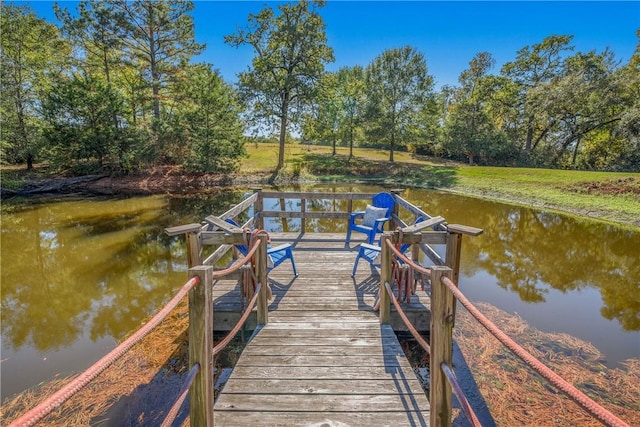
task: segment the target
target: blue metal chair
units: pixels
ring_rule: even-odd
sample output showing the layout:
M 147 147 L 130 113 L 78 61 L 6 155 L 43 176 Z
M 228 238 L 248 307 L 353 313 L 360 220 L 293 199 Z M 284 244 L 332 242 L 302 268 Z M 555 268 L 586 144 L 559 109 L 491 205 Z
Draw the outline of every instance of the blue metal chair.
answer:
M 381 192 L 375 195 L 372 199 L 372 204 L 367 206 L 367 210 L 363 211 L 353 212 L 350 217 L 346 239 L 346 243 L 349 244 L 352 231 L 360 232 L 367 235 L 367 243 L 371 245 L 374 241 L 377 233 L 382 233 L 385 222 L 391 219 L 391 216 L 395 202 L 393 196 L 388 193 Z M 363 218 L 359 223 L 355 220 L 359 218 Z
M 381 254 L 381 246 L 377 246 L 369 244 L 363 243 L 360 246 L 359 251 L 354 264 L 351 277 L 355 277 L 357 270 L 358 264 L 361 258 L 365 259 L 369 262 L 371 266 L 378 267 L 381 265 L 379 263 L 375 263 L 375 259 Z M 411 245 L 409 244 L 402 244 L 400 248 L 400 252 L 404 254 L 408 250 Z M 414 222 L 414 224 L 423 221 L 423 217 L 419 215 Z M 401 264 L 402 264 L 402 260 L 398 260 Z
M 288 259 L 291 261 L 294 276 L 298 276 L 293 255 L 291 244 L 285 244 L 273 247 L 270 245 L 267 246 L 267 255 L 271 261 L 272 265 L 268 265 L 267 270 L 268 272 L 275 268 Z M 245 245 L 235 245 L 239 252 L 246 256 L 250 249 Z M 231 219 L 225 219 L 230 224 L 239 227 L 237 223 Z

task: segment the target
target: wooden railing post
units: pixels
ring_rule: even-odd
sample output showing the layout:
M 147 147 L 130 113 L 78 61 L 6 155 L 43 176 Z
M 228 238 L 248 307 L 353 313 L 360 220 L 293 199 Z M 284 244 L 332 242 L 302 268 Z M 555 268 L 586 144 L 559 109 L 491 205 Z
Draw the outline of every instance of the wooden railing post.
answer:
M 305 215 L 306 211 L 306 199 L 302 198 L 300 199 L 301 203 L 301 211 L 302 215 L 301 222 L 301 234 L 304 234 L 306 231 L 306 219 Z
M 384 232 L 381 241 L 381 266 L 379 298 L 380 305 L 379 312 L 381 324 L 390 324 L 390 309 L 391 301 L 386 289 L 385 284 L 388 281 L 391 285 L 392 261 L 393 256 L 391 250 L 386 242 L 392 240 L 392 234 L 389 232 Z
M 254 223 L 256 229 L 264 229 L 264 218 L 262 214 L 264 206 L 263 194 L 262 193 L 262 188 L 253 188 L 252 190 L 258 194 L 258 195 L 254 204 L 254 217 L 255 219 Z
M 445 257 L 445 263 L 452 271 L 451 279 L 457 286 L 459 282 L 460 258 L 461 254 L 462 234 L 454 231 L 449 231 L 447 234 L 446 250 Z
M 267 289 L 268 285 L 267 266 L 267 235 L 259 235 L 258 238 L 261 243 L 257 251 L 257 256 L 256 269 L 255 273 L 259 283 L 263 286 L 257 300 L 257 325 L 266 325 L 268 322 L 268 293 Z
M 202 253 L 201 234 L 198 230 L 198 232 L 186 232 L 187 257 L 187 261 L 188 269 L 202 264 Z
M 188 332 L 189 344 L 189 367 L 199 364 L 200 370 L 190 388 L 190 423 L 191 427 L 204 426 L 213 426 L 213 412 L 214 404 L 213 381 L 213 306 L 212 289 L 213 267 L 200 265 L 189 269 L 189 277 L 199 276 L 201 282 L 189 292 L 189 328 Z
M 440 367 L 443 362 L 450 367 L 452 362 L 452 337 L 454 320 L 455 300 L 453 294 L 442 282 L 443 277 L 451 278 L 452 272 L 450 268 L 445 266 L 431 266 L 431 311 L 430 334 L 430 402 L 431 410 L 430 427 L 451 427 L 452 396 L 451 387 Z
M 394 195 L 394 199 L 396 202 L 394 205 L 390 222 L 390 229 L 391 231 L 395 230 L 398 225 L 395 220 L 394 218 L 399 216 L 399 210 L 400 206 L 398 202 L 397 204 L 397 199 L 404 191 L 404 189 L 392 189 L 391 188 L 390 193 Z

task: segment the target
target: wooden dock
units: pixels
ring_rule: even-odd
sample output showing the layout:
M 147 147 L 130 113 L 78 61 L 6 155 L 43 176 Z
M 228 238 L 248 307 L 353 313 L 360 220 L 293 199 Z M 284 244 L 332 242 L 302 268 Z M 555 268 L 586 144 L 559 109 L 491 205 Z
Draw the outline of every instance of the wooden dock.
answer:
M 361 262 L 356 277 L 350 277 L 359 242 L 352 242 L 351 247 L 345 247 L 344 234 L 271 234 L 273 245 L 283 241 L 294 242 L 294 254 L 299 276 L 294 280 L 290 265 L 287 261 L 269 274 L 274 298 L 269 307 L 269 323 L 257 332 L 244 350 L 215 405 L 214 417 L 216 425 L 266 425 L 270 426 L 319 425 L 427 425 L 429 421 L 429 402 L 394 333 L 392 325 L 382 325 L 373 309 L 380 280 L 366 261 Z M 214 327 L 226 317 L 232 317 L 231 306 L 240 302 L 237 289 L 232 281 L 221 281 L 213 287 L 216 298 Z M 425 293 L 420 299 L 414 297 L 413 304 L 404 304 L 427 324 Z

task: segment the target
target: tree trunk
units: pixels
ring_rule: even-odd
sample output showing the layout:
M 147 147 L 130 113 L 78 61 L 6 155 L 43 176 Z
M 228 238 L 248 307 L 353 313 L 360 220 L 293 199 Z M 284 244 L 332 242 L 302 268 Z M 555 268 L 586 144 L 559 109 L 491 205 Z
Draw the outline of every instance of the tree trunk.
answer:
M 279 147 L 278 162 L 276 170 L 282 169 L 284 165 L 284 159 L 286 136 L 287 130 L 288 108 L 289 100 L 290 96 L 289 91 L 285 91 L 282 104 L 281 113 L 281 123 L 280 130 Z
M 534 129 L 533 128 L 533 122 L 534 118 L 535 117 L 531 116 L 528 121 L 527 129 L 527 133 L 525 145 L 525 151 L 526 153 L 530 153 L 532 145 Z

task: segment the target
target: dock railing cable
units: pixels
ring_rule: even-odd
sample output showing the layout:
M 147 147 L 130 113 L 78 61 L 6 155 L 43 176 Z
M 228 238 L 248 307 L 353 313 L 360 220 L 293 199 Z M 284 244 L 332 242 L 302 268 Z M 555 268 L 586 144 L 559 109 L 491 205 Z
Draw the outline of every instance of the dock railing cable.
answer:
M 187 281 L 170 301 L 148 322 L 127 339 L 66 385 L 52 395 L 11 423 L 9 427 L 28 426 L 32 426 L 61 405 L 97 377 L 97 376 L 121 357 L 132 347 L 143 339 L 152 330 L 163 321 L 166 317 L 179 303 L 186 294 L 200 282 L 199 277 L 194 277 Z
M 177 306 L 184 297 L 201 282 L 200 277 L 194 276 L 184 284 L 167 304 L 143 326 L 115 348 L 66 385 L 37 405 L 12 422 L 9 426 L 14 427 L 32 426 L 41 420 L 81 390 L 101 373 L 127 353 L 134 345 L 138 343 L 166 318 Z M 261 244 L 262 240 L 257 240 L 247 255 L 228 268 L 213 272 L 213 278 L 219 278 L 234 272 L 251 260 Z M 252 302 L 254 305 L 258 294 L 258 286 Z M 193 382 L 192 375 L 195 379 L 196 374 L 190 375 L 189 383 Z
M 405 257 L 396 247 L 390 238 L 383 238 L 387 248 L 394 256 L 401 259 L 408 266 L 419 272 L 431 274 L 431 287 L 433 292 L 438 284 L 434 282 L 434 277 L 451 292 L 454 298 L 461 303 L 466 310 L 487 330 L 506 347 L 536 372 L 575 402 L 592 416 L 607 426 L 622 427 L 630 427 L 626 423 L 576 388 L 546 366 L 508 336 L 478 310 L 465 296 L 458 288 L 456 284 L 446 275 L 441 274 L 443 270 L 450 270 L 446 267 L 438 267 L 430 270 Z M 443 362 L 439 366 L 452 387 L 455 394 L 461 404 L 464 413 L 474 425 L 480 425 L 478 420 L 460 389 L 449 366 Z M 390 283 L 385 281 L 384 286 L 388 295 L 406 326 L 422 347 L 430 353 L 431 349 L 429 345 L 425 346 L 417 337 L 419 333 L 409 323 L 393 293 Z M 452 327 L 453 319 L 445 319 Z M 391 262 L 390 256 L 383 256 L 389 262 Z M 434 315 L 434 308 L 432 307 L 432 318 Z M 383 255 L 385 251 L 383 247 Z

